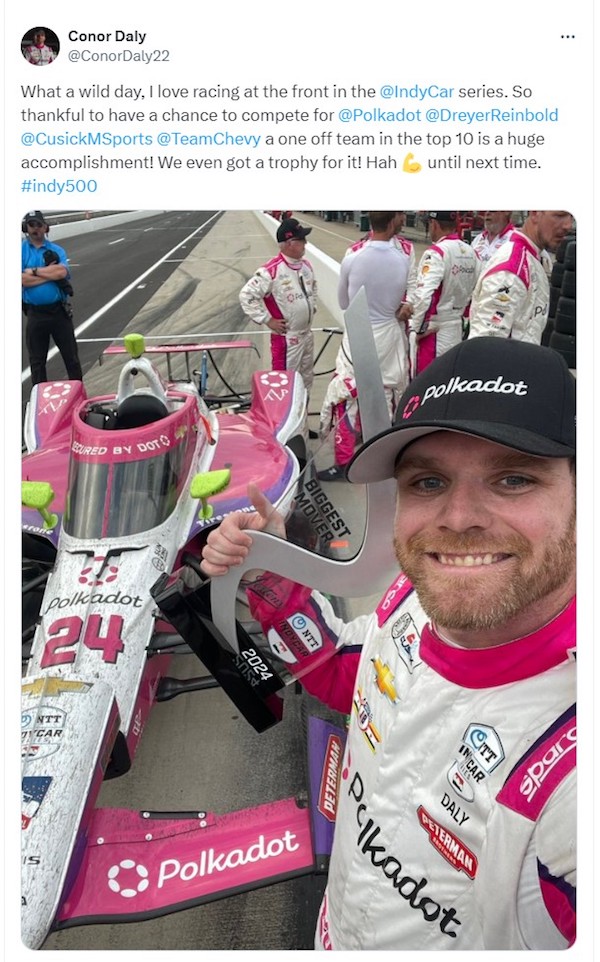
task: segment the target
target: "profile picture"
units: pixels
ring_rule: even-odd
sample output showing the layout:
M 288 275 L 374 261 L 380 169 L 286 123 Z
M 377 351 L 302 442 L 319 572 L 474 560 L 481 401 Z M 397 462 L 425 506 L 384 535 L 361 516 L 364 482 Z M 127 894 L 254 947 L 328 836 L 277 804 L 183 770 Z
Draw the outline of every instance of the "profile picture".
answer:
M 21 41 L 21 47 L 24 58 L 31 64 L 35 66 L 45 66 L 52 63 L 57 59 L 60 47 L 60 43 L 58 37 L 51 29 L 41 26 L 35 26 L 28 31 L 23 37 Z

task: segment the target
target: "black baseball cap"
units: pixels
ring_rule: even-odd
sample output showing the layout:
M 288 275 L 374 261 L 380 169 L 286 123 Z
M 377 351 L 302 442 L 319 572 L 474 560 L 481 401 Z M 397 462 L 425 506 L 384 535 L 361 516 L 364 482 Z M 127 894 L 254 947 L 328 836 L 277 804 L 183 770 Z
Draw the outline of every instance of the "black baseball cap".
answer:
M 428 218 L 445 223 L 451 223 L 455 222 L 458 216 L 459 211 L 427 211 Z
M 392 427 L 366 442 L 348 465 L 347 477 L 351 483 L 369 483 L 393 477 L 398 456 L 410 443 L 427 434 L 437 431 L 451 431 L 483 438 L 532 455 L 549 458 L 571 457 L 575 456 L 575 380 L 562 356 L 551 348 L 516 340 L 491 337 L 478 337 L 462 342 L 436 359 L 412 381 L 400 400 Z
M 47 224 L 44 216 L 42 212 L 37 210 L 27 212 L 24 219 L 26 224 L 35 221 L 39 221 L 43 224 Z
M 276 238 L 278 242 L 282 243 L 291 239 L 304 239 L 311 232 L 312 228 L 308 227 L 302 227 L 299 221 L 294 218 L 288 218 L 283 220 L 277 230 Z

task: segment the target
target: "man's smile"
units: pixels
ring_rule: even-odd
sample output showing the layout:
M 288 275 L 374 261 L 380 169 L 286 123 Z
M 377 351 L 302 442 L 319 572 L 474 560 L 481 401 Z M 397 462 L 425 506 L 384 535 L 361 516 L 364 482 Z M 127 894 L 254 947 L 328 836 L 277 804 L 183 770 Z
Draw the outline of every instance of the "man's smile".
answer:
M 435 553 L 432 552 L 428 555 L 442 565 L 461 567 L 472 567 L 487 566 L 496 564 L 512 556 L 505 553 L 466 554 L 457 554 Z

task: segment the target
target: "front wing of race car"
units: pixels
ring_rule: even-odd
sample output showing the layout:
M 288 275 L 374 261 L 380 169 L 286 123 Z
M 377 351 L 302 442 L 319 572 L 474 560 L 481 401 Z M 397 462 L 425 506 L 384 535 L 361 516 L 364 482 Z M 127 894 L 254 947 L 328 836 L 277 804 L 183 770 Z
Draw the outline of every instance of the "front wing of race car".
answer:
M 40 948 L 50 931 L 84 924 L 142 921 L 302 875 L 327 872 L 339 787 L 345 735 L 334 726 L 319 718 L 309 717 L 308 748 L 308 803 L 291 798 L 221 815 L 199 810 L 191 812 L 159 812 L 93 808 L 119 720 L 114 699 L 107 685 L 57 677 L 31 679 L 24 685 L 23 745 L 28 773 L 23 780 L 22 832 L 28 834 L 27 858 L 23 866 L 22 905 L 22 939 L 29 948 Z M 80 720 L 92 713 L 97 717 L 83 738 Z M 52 824 L 60 826 L 60 832 L 52 831 Z

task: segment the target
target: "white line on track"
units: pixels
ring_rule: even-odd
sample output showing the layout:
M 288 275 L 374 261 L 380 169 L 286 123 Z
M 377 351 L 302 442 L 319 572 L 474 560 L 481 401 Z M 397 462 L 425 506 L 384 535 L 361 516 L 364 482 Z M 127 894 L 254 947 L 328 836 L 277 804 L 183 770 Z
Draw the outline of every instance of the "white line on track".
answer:
M 156 269 L 164 263 L 169 261 L 172 255 L 183 245 L 187 243 L 216 218 L 222 212 L 219 211 L 169 251 L 154 264 L 128 285 L 101 308 L 74 330 L 76 338 L 91 326 L 135 288 Z M 23 384 L 31 375 L 31 370 L 28 366 L 22 373 L 21 380 Z M 48 353 L 47 361 L 59 353 L 57 347 L 52 347 Z

